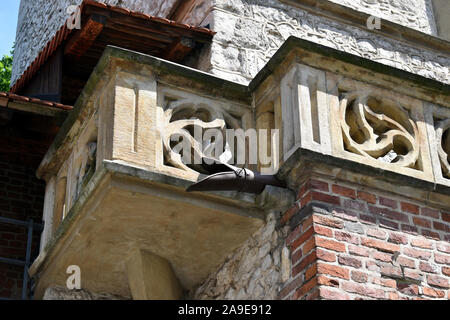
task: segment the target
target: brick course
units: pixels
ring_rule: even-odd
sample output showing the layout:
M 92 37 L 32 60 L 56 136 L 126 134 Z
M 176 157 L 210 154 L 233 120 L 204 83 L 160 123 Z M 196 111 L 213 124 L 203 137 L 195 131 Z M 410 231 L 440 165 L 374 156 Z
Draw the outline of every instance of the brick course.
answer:
M 43 202 L 45 189 L 44 183 L 35 177 L 35 170 L 28 165 L 21 165 L 13 161 L 8 161 L 8 159 L 0 159 L 0 216 L 13 219 L 24 221 L 31 219 L 38 223 L 42 221 Z M 27 240 L 27 228 L 13 225 L 0 223 L 0 257 L 22 260 L 25 260 Z M 21 295 L 23 274 L 23 267 L 0 263 L 0 298 L 20 299 Z M 39 248 L 40 237 L 40 233 L 35 230 L 33 233 L 32 260 L 37 256 Z
M 432 208 L 413 200 L 393 195 L 385 195 L 382 191 L 362 189 L 320 179 L 313 179 L 306 182 L 299 190 L 295 213 L 289 212 L 283 215 L 282 224 L 289 225 L 291 230 L 286 244 L 291 250 L 292 275 L 280 292 L 279 299 L 414 299 L 448 299 L 450 284 L 450 245 L 447 241 L 450 237 L 450 225 L 447 212 Z M 298 254 L 305 251 L 309 254 Z

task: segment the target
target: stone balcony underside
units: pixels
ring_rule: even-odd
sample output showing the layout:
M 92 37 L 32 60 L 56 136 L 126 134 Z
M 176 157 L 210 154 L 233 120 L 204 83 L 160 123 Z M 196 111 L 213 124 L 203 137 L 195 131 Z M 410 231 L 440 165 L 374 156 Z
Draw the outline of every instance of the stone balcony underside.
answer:
M 53 262 L 46 267 L 45 275 L 38 286 L 44 288 L 56 284 L 64 286 L 67 276 L 65 272 L 68 265 L 79 265 L 82 271 L 82 286 L 93 292 L 108 292 L 130 298 L 128 284 L 126 262 L 135 249 L 156 253 L 170 262 L 175 273 L 184 289 L 190 289 L 210 273 L 213 268 L 220 264 L 226 254 L 243 242 L 263 224 L 264 213 L 255 196 L 229 193 L 223 193 L 203 196 L 187 194 L 184 190 L 189 184 L 187 181 L 112 162 L 105 161 L 80 196 L 71 213 L 62 224 L 52 244 L 53 248 L 49 256 L 42 257 Z
M 203 128 L 280 129 L 280 139 L 271 147 L 279 149 L 280 163 L 271 165 L 293 190 L 305 169 L 363 184 L 384 186 L 394 192 L 427 193 L 425 197 L 438 206 L 448 207 L 450 200 L 449 143 L 450 91 L 447 85 L 299 39 L 291 37 L 248 87 L 223 80 L 201 72 L 138 53 L 111 47 L 106 50 L 71 114 L 40 166 L 37 174 L 47 180 L 44 219 L 46 223 L 43 238 L 47 245 L 29 272 L 38 278 L 36 298 L 40 298 L 48 286 L 65 284 L 69 264 L 81 266 L 83 288 L 95 292 L 106 292 L 134 298 L 154 298 L 160 296 L 148 292 L 143 294 L 135 283 L 156 285 L 150 276 L 151 262 L 138 268 L 129 264 L 135 261 L 134 251 L 148 252 L 151 256 L 140 255 L 138 261 L 154 261 L 153 254 L 168 262 L 167 274 L 173 274 L 183 289 L 192 289 L 220 265 L 231 251 L 242 243 L 264 223 L 264 216 L 268 211 L 282 212 L 294 199 L 293 193 L 287 189 L 268 188 L 259 196 L 237 193 L 186 193 L 184 189 L 202 176 L 175 156 L 169 137 L 194 124 Z M 142 270 L 141 279 L 135 270 Z

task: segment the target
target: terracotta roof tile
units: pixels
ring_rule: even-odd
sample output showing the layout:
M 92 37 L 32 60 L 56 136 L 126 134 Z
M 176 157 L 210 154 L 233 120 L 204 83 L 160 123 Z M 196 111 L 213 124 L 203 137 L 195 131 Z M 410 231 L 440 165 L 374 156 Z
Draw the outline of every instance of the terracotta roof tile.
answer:
M 71 110 L 74 108 L 71 106 L 69 106 L 54 102 L 42 100 L 35 98 L 28 97 L 6 92 L 0 92 L 0 97 L 7 98 L 9 103 L 10 102 L 23 102 L 28 103 L 37 104 L 49 107 L 66 110 Z
M 215 32 L 206 28 L 193 26 L 181 23 L 171 20 L 164 18 L 152 16 L 145 14 L 141 12 L 130 10 L 122 7 L 114 6 L 107 4 L 103 2 L 90 0 L 84 0 L 81 6 L 82 9 L 87 5 L 95 6 L 111 10 L 120 13 L 133 16 L 139 18 L 150 20 L 166 24 L 169 24 L 186 29 L 192 29 L 193 31 L 197 31 L 213 35 L 215 34 Z
M 146 19 L 150 20 L 152 17 L 153 16 L 139 12 L 131 12 L 131 16 L 139 18 Z
M 121 13 L 123 14 L 130 15 L 131 11 L 127 9 L 120 7 L 110 7 L 109 9 L 115 12 Z
M 65 23 L 51 40 L 47 44 L 32 63 L 28 67 L 22 75 L 16 82 L 10 91 L 13 93 L 18 92 L 34 75 L 61 44 L 67 37 L 71 31 L 67 27 Z
M 85 0 L 83 4 L 86 5 L 91 5 L 96 6 L 102 8 L 106 8 L 109 6 L 103 2 L 98 1 L 86 0 Z
M 13 93 L 18 92 L 36 73 L 62 43 L 73 32 L 67 26 L 67 21 L 55 34 L 54 36 L 47 44 L 32 63 L 28 66 L 26 70 L 13 86 L 10 91 Z M 197 27 L 181 23 L 164 18 L 156 17 L 139 12 L 126 9 L 121 7 L 113 6 L 101 2 L 90 0 L 84 0 L 81 6 L 81 11 L 86 6 L 94 6 L 114 11 L 123 14 L 132 16 L 137 18 L 144 19 L 181 28 L 213 36 L 216 33 L 204 27 Z

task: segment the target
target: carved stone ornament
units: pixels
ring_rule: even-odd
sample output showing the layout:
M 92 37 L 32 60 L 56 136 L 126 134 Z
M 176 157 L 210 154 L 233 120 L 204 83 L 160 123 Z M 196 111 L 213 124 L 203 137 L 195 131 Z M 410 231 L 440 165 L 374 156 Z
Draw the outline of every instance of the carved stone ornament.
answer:
M 166 100 L 164 114 L 164 121 L 161 135 L 166 165 L 170 165 L 183 170 L 190 171 L 196 171 L 195 160 L 204 157 L 212 157 L 208 152 L 217 145 L 220 141 L 197 141 L 195 131 L 200 129 L 202 139 L 204 130 L 209 129 L 217 129 L 222 133 L 222 137 L 226 136 L 225 129 L 237 129 L 241 127 L 240 122 L 220 107 L 205 103 L 203 100 L 196 101 L 196 99 L 188 97 L 189 98 L 169 99 Z M 188 165 L 184 163 L 183 158 L 176 146 L 173 140 L 173 136 L 182 137 L 184 143 L 188 140 L 191 150 L 191 156 L 192 162 Z M 220 146 L 222 152 L 219 158 L 223 161 L 223 157 L 227 152 L 227 147 L 222 140 L 222 146 Z
M 445 119 L 447 120 L 440 121 L 437 125 L 436 131 L 437 147 L 439 157 L 444 177 L 450 178 L 450 119 Z
M 403 167 L 416 168 L 420 152 L 419 144 L 417 140 L 418 134 L 418 130 L 415 122 L 411 119 L 408 111 L 397 102 L 387 98 L 375 96 L 368 92 L 354 91 L 342 93 L 340 101 L 340 119 L 344 142 L 344 146 L 347 151 L 366 157 L 372 158 L 399 166 Z

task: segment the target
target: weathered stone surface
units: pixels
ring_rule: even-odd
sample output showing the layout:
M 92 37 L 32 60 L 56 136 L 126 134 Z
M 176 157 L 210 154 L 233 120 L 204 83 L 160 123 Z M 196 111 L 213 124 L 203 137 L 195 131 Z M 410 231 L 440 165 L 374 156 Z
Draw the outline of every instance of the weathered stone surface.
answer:
M 242 193 L 229 193 L 231 204 L 219 199 L 224 195 L 219 193 L 203 194 L 186 193 L 184 189 L 191 184 L 181 170 L 164 165 L 162 151 L 156 153 L 153 143 L 158 142 L 148 134 L 158 133 L 155 123 L 161 123 L 154 110 L 168 105 L 156 103 L 156 98 L 163 100 L 169 94 L 175 94 L 179 100 L 186 96 L 180 91 L 167 90 L 155 84 L 151 74 L 142 74 L 147 67 L 122 59 L 115 60 L 122 71 L 110 67 L 104 71 L 100 83 L 89 83 L 90 93 L 84 95 L 94 99 L 101 94 L 100 103 L 84 102 L 65 124 L 67 131 L 62 130 L 47 158 L 50 162 L 43 161 L 41 173 L 46 177 L 55 176 L 57 182 L 54 211 L 55 229 L 51 239 L 32 269 L 40 274 L 35 296 L 41 298 L 47 286 L 64 285 L 64 271 L 68 265 L 77 264 L 83 271 L 83 288 L 93 291 L 105 291 L 129 297 L 130 293 L 125 262 L 136 248 L 151 252 L 169 261 L 177 278 L 186 290 L 196 286 L 232 251 L 263 225 L 267 202 L 257 203 L 256 196 Z M 87 145 L 91 142 L 97 142 L 96 165 L 91 163 L 94 173 L 84 184 L 77 183 L 84 178 Z M 220 110 L 217 100 L 218 96 L 211 93 L 208 99 L 197 100 L 203 111 L 208 109 L 207 100 L 217 115 Z M 251 122 L 251 108 L 222 101 L 237 117 L 244 112 L 248 113 L 247 121 Z M 189 80 L 191 102 L 196 99 L 193 88 L 204 77 L 213 77 L 191 70 L 198 78 Z M 174 81 L 176 73 L 168 71 L 166 67 L 181 68 L 158 59 L 157 67 L 166 66 L 163 73 Z M 118 191 L 119 196 L 114 196 L 111 175 L 119 179 L 117 187 L 128 185 L 131 189 L 127 191 Z M 178 206 L 176 197 L 180 191 L 188 202 Z M 234 220 L 229 224 L 230 230 L 216 229 L 216 224 L 223 225 L 229 219 Z M 205 205 L 211 196 L 211 207 L 190 210 L 191 206 Z M 124 215 L 126 224 L 119 218 L 107 218 L 103 215 L 115 214 Z M 179 272 L 179 267 L 191 269 L 187 272 L 198 279 L 185 280 L 191 277 L 183 271 Z M 132 296 L 139 299 L 154 297 L 147 293 Z M 149 191 L 154 187 L 169 187 L 164 191 Z M 217 212 L 218 208 L 224 208 L 226 216 L 221 217 Z M 100 276 L 95 270 L 100 263 L 103 271 Z M 267 255 L 270 246 L 261 253 L 261 259 Z M 202 261 L 210 265 L 202 273 Z M 247 219 L 249 212 L 255 213 L 258 217 Z M 218 240 L 209 239 L 209 234 L 222 238 Z M 245 199 L 243 208 L 239 203 L 243 195 Z M 205 246 L 214 245 L 214 250 L 206 250 Z M 137 231 L 142 228 L 157 228 L 153 230 Z M 134 283 L 141 281 L 138 276 L 134 276 Z M 179 232 L 189 237 L 192 241 L 185 239 Z M 215 245 L 224 245 L 229 249 L 220 248 Z M 79 259 L 78 254 L 90 256 Z M 178 111 L 176 104 L 170 111 Z M 272 236 L 267 236 L 268 242 L 273 241 Z M 64 245 L 66 249 L 59 251 L 60 245 Z M 205 212 L 210 218 L 200 217 Z M 92 239 L 105 236 L 110 239 Z M 79 249 L 86 244 L 89 249 Z M 214 86 L 208 83 L 208 87 L 214 90 Z M 152 198 L 138 200 L 142 196 Z M 187 102 L 183 101 L 182 106 L 187 107 Z M 99 227 L 107 230 L 93 230 Z M 107 80 L 111 75 L 115 80 Z M 193 260 L 181 262 L 186 258 Z
M 281 258 L 280 255 L 284 242 L 283 232 L 274 228 L 276 220 L 274 214 L 269 214 L 267 218 L 266 225 L 259 230 L 239 248 L 227 257 L 226 261 L 217 271 L 212 273 L 198 288 L 190 292 L 191 299 L 237 299 L 241 300 L 254 299 L 275 299 L 282 283 L 281 274 L 282 272 L 285 278 L 290 276 L 290 271 L 284 270 L 280 263 L 283 258 L 284 264 L 289 264 L 289 252 L 287 249 L 287 257 Z M 280 235 L 280 240 L 277 236 L 275 241 L 271 241 L 274 235 Z
M 435 17 L 436 23 L 436 27 L 439 36 L 449 41 L 450 39 L 450 22 L 448 18 L 448 13 L 450 10 L 450 2 L 446 0 L 431 0 L 433 7 L 433 12 Z
M 420 31 L 429 34 L 436 35 L 437 32 L 435 22 L 433 18 L 433 12 L 431 0 L 330 0 L 330 1 L 347 6 L 353 9 L 377 16 Z
M 60 287 L 49 287 L 45 292 L 44 297 L 43 295 L 43 300 L 127 300 L 124 298 L 116 295 L 112 295 L 107 293 L 92 293 L 83 289 L 79 290 L 70 290 L 66 288 Z
M 178 300 L 183 298 L 183 290 L 170 264 L 167 260 L 149 252 L 140 250 L 136 250 L 127 262 L 127 274 L 131 293 L 134 300 Z
M 423 50 L 411 45 L 398 46 L 396 41 L 375 34 L 367 30 L 340 23 L 327 18 L 317 16 L 279 1 L 241 0 L 237 1 L 214 1 L 209 8 L 204 9 L 205 15 L 210 12 L 211 28 L 217 32 L 212 45 L 208 52 L 211 59 L 210 65 L 201 64 L 208 69 L 203 69 L 226 79 L 243 83 L 248 83 L 266 63 L 289 36 L 295 36 L 360 56 L 447 83 L 450 81 L 448 68 L 449 60 L 445 55 L 429 50 Z M 380 1 L 360 0 L 356 1 L 344 0 L 335 0 L 335 2 L 369 14 L 373 14 L 400 24 L 431 34 L 436 34 L 431 6 L 428 0 L 414 1 L 410 0 Z

